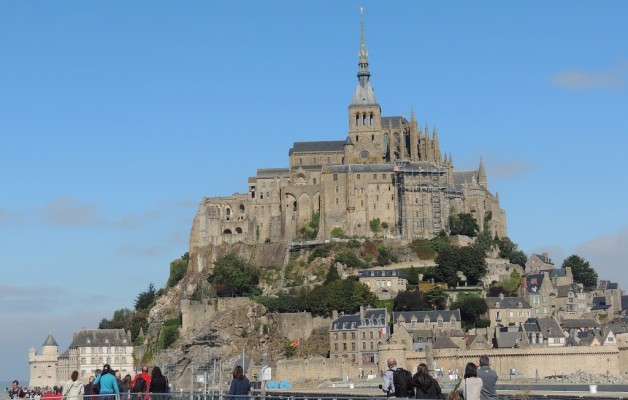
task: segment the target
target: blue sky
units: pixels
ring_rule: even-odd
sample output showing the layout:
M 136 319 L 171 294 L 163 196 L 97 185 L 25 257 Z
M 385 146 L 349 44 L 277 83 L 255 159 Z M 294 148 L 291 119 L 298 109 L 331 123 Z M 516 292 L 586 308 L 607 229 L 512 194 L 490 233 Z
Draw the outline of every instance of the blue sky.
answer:
M 32 345 L 38 349 L 51 331 L 64 352 L 73 333 L 84 327 L 93 328 L 116 309 L 133 306 L 133 299 L 153 281 L 158 288 L 166 284 L 169 262 L 185 253 L 193 215 L 202 197 L 245 192 L 247 180 L 259 167 L 287 167 L 289 149 L 294 141 L 345 139 L 347 128 L 347 108 L 355 86 L 359 45 L 359 5 L 364 5 L 371 80 L 384 115 L 409 115 L 413 108 L 421 125 L 437 126 L 442 150 L 453 154 L 456 169 L 475 169 L 483 156 L 492 192 L 496 190 L 507 213 L 509 235 L 526 253 L 548 251 L 557 263 L 574 252 L 587 258 L 603 277 L 628 286 L 624 268 L 628 253 L 628 188 L 624 174 L 628 144 L 628 31 L 626 2 L 553 1 L 457 3 L 453 2 L 375 1 L 262 2 L 256 1 L 14 2 L 0 0 L 0 188 L 0 310 L 5 327 L 0 334 L 4 354 L 0 379 L 28 378 L 27 351 Z

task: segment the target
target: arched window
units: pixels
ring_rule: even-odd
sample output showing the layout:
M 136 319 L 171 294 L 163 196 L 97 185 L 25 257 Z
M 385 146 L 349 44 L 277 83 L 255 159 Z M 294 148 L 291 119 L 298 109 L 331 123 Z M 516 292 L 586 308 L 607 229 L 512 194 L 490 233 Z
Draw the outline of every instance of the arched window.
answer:
M 355 125 L 358 126 L 359 124 L 360 118 L 358 113 L 356 113 L 355 118 Z
M 229 229 L 225 229 L 223 232 L 223 234 L 230 235 L 232 234 L 232 231 Z
M 367 123 L 367 117 L 365 112 L 362 117 L 362 125 L 366 125 Z
M 370 119 L 369 124 L 372 125 L 373 125 L 374 121 L 373 113 L 370 113 Z
M 244 213 L 245 211 L 245 206 L 242 204 L 240 204 L 239 209 L 241 213 Z
M 236 227 L 235 232 L 238 234 L 242 234 L 242 228 L 238 227 Z

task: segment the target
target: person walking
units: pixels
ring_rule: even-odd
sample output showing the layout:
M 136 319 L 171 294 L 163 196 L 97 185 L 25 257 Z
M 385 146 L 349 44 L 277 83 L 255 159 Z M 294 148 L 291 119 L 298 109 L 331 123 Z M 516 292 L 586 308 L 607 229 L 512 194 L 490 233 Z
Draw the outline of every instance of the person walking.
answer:
M 482 389 L 483 383 L 482 379 L 477 377 L 477 366 L 473 363 L 467 363 L 465 370 L 464 378 L 460 385 L 460 389 L 462 390 L 463 396 L 465 400 L 480 400 L 480 393 Z
M 477 377 L 482 379 L 483 384 L 480 396 L 480 400 L 498 400 L 498 396 L 496 392 L 496 382 L 498 379 L 496 372 L 490 368 L 489 363 L 489 357 L 486 355 L 482 355 L 479 360 L 480 366 L 477 371 Z
M 84 386 L 82 382 L 77 379 L 79 375 L 78 371 L 73 371 L 71 375 L 71 379 L 66 382 L 62 389 L 62 395 L 64 399 L 69 400 L 83 400 Z
M 26 395 L 24 391 L 20 386 L 19 388 L 19 381 L 17 380 L 13 380 L 12 383 L 12 387 L 9 391 L 9 395 L 10 399 L 26 398 Z
M 244 374 L 243 368 L 239 365 L 234 368 L 232 375 L 233 377 L 228 394 L 229 396 L 233 396 L 237 399 L 235 396 L 245 396 L 249 394 L 251 388 L 250 383 L 248 379 Z
M 115 375 L 113 373 L 109 364 L 104 364 L 103 368 L 101 373 L 97 375 L 92 385 L 100 385 L 99 400 L 116 400 L 116 397 L 119 396 L 119 389 Z
M 169 386 L 167 378 L 162 374 L 161 370 L 158 366 L 154 366 L 152 370 L 149 391 L 151 394 L 151 398 L 155 400 L 162 400 L 166 398 L 167 393 L 169 393 Z
M 418 399 L 444 399 L 439 383 L 433 377 L 429 375 L 428 367 L 425 363 L 421 363 L 417 368 L 417 373 L 413 376 L 411 384 L 415 389 L 415 397 Z

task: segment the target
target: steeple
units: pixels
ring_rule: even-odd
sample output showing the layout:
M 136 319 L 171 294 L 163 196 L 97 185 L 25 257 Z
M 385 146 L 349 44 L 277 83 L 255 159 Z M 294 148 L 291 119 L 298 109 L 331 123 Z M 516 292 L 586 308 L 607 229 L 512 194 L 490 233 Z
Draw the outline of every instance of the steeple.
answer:
M 479 166 L 478 171 L 478 183 L 482 186 L 486 188 L 487 186 L 487 178 L 485 169 L 483 161 L 483 158 L 481 157 Z
M 357 75 L 361 82 L 364 76 L 367 81 L 370 76 L 368 60 L 368 52 L 366 48 L 365 42 L 364 25 L 363 12 L 364 14 L 364 9 L 361 5 L 360 9 L 361 19 L 361 37 L 359 57 L 358 70 Z

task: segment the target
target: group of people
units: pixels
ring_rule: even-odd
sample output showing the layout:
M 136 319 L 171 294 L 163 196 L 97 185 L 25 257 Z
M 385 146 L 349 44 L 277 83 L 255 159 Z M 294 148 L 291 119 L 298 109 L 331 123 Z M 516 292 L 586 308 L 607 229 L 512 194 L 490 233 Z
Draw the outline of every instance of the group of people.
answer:
M 10 399 L 18 400 L 24 398 L 36 400 L 62 400 L 62 387 L 55 386 L 42 388 L 38 387 L 31 388 L 25 387 L 19 387 L 19 380 L 13 380 L 11 389 L 6 388 Z
M 396 377 L 402 375 L 405 371 L 397 366 L 396 360 L 392 357 L 387 360 L 388 370 L 384 372 L 382 385 L 379 386 L 388 396 L 405 397 L 414 397 L 418 399 L 445 399 L 437 380 L 429 374 L 428 366 L 422 362 L 417 368 L 417 372 L 410 378 L 410 372 L 405 372 L 409 375 L 407 379 Z M 449 398 L 453 400 L 460 398 L 459 393 L 466 400 L 498 400 L 495 384 L 498 378 L 496 372 L 490 368 L 488 355 L 482 355 L 479 360 L 479 367 L 474 363 L 468 363 L 465 368 L 464 376 L 452 391 Z M 399 386 L 403 381 L 405 387 L 395 387 L 396 381 Z

